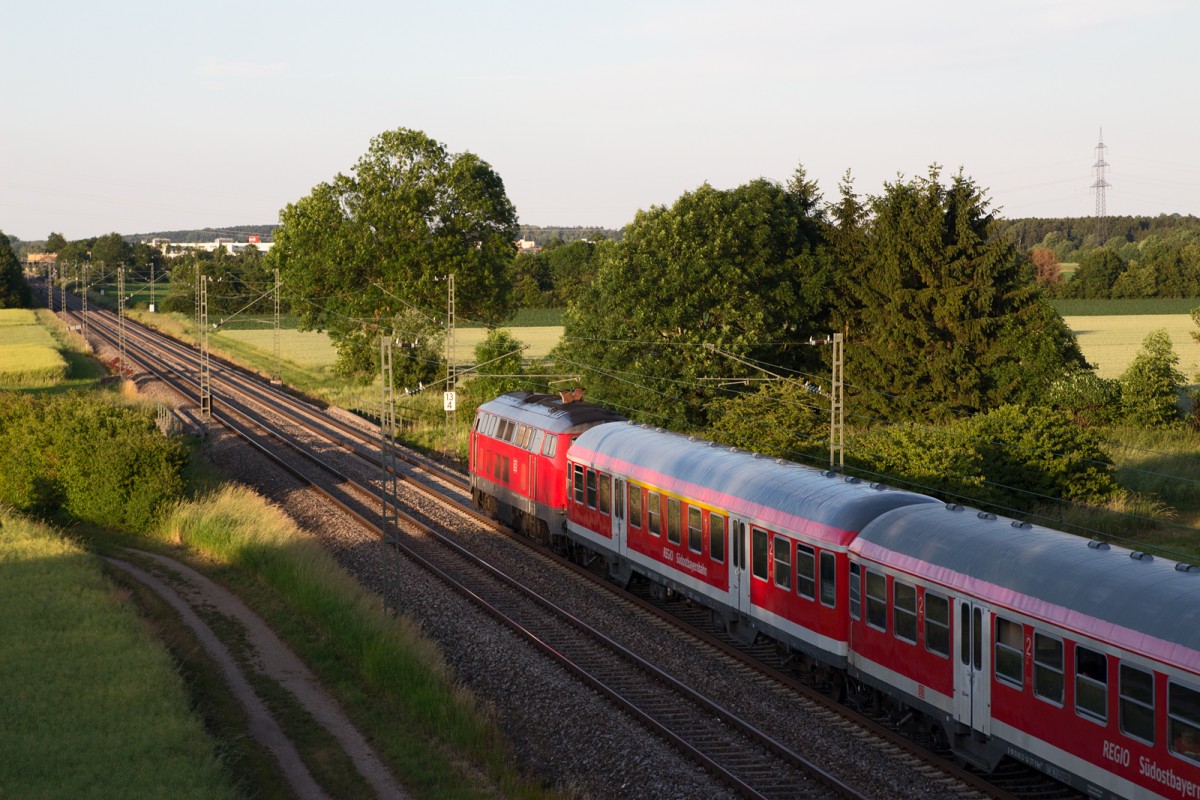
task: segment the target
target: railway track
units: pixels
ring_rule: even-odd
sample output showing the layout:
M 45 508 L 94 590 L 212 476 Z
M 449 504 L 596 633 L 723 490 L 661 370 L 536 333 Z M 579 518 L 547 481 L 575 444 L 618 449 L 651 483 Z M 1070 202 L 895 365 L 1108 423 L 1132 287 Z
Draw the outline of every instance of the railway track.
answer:
M 749 797 L 872 796 L 869 790 L 861 792 L 779 741 L 776 736 L 747 722 L 737 712 L 693 691 L 688 678 L 675 677 L 519 581 L 505 576 L 429 522 L 435 512 L 419 510 L 402 518 L 405 535 L 391 537 L 392 543 L 520 634 L 593 687 L 741 793 Z M 378 471 L 378 442 L 359 426 L 333 419 L 325 410 L 258 381 L 239 370 L 222 364 L 214 378 L 214 414 L 302 481 L 311 484 L 368 527 L 380 532 L 379 491 L 360 466 L 355 478 L 341 466 L 349 458 Z M 143 346 L 160 348 L 157 368 L 137 357 L 141 368 L 173 383 L 180 394 L 195 402 L 198 394 L 195 350 L 126 322 L 126 338 Z M 406 484 L 443 503 L 447 493 L 460 505 L 457 515 L 479 517 L 461 505 L 469 502 L 463 483 L 427 464 L 408 464 L 403 468 Z M 777 671 L 773 676 L 709 634 L 703 646 L 723 651 L 720 657 L 740 661 L 729 668 L 744 674 L 756 673 L 766 692 L 792 692 L 787 702 L 799 702 L 799 692 Z M 327 444 L 315 447 L 282 430 L 267 431 L 251 420 L 268 412 Z M 950 793 L 1008 796 L 969 776 L 958 774 L 951 780 L 966 781 Z M 92 314 L 92 330 L 100 336 L 111 335 L 111 314 Z M 828 710 L 811 710 L 805 713 L 831 714 L 826 724 L 841 725 Z M 638 614 L 663 614 L 644 603 Z M 309 465 L 298 469 L 296 454 L 301 454 Z M 933 772 L 933 768 L 912 762 L 911 768 Z M 619 601 L 633 608 L 638 601 L 628 598 Z M 887 746 L 898 749 L 910 746 L 895 741 Z M 807 696 L 802 705 L 820 702 Z M 870 736 L 885 735 L 867 727 Z M 947 764 L 936 768 L 954 774 Z M 557 569 L 574 569 L 560 561 Z

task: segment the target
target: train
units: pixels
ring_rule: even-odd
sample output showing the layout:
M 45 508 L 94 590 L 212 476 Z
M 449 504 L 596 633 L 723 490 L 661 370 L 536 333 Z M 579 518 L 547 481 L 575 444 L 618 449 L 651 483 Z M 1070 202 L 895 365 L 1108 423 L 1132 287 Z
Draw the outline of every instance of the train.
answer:
M 478 406 L 470 437 L 469 467 L 474 504 L 527 535 L 570 552 L 603 559 L 615 581 L 646 580 L 657 592 L 678 594 L 708 609 L 730 634 L 748 643 L 765 636 L 821 685 L 853 702 L 882 706 L 930 735 L 964 762 L 991 773 L 1005 757 L 1025 763 L 1098 800 L 1200 798 L 1200 566 L 1163 558 L 905 491 L 633 422 L 574 393 L 512 392 Z

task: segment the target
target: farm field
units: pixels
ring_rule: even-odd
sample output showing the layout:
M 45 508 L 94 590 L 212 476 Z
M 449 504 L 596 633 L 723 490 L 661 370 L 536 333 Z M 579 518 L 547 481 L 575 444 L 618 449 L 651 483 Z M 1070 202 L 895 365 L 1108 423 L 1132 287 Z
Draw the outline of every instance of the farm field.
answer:
M 18 724 L 0 726 L 0 784 L 4 797 L 86 797 L 102 799 L 124 797 L 239 798 L 224 773 L 214 744 L 189 708 L 186 690 L 172 660 L 102 574 L 100 559 L 49 528 L 6 514 L 0 514 L 0 605 L 6 610 L 0 621 L 0 690 L 6 718 Z
M 1108 378 L 1118 377 L 1138 353 L 1146 334 L 1160 328 L 1166 329 L 1180 358 L 1179 368 L 1190 381 L 1200 369 L 1200 347 L 1189 333 L 1197 328 L 1188 314 L 1114 314 L 1063 317 L 1067 324 L 1076 334 L 1085 356 L 1097 369 L 1099 375 Z M 281 333 L 281 350 L 284 358 L 303 368 L 320 369 L 332 367 L 336 359 L 336 352 L 326 334 L 283 329 Z M 511 328 L 513 336 L 530 347 L 523 354 L 526 360 L 544 358 L 558 342 L 563 330 L 561 326 L 532 326 Z M 268 329 L 222 330 L 215 338 L 239 342 L 265 354 L 273 353 L 273 332 Z M 484 328 L 464 328 L 456 331 L 453 359 L 458 366 L 474 363 L 474 349 L 488 333 Z
M 336 351 L 325 333 L 299 331 L 292 329 L 281 329 L 281 356 L 302 367 L 318 369 L 332 366 L 336 360 Z M 548 354 L 562 335 L 562 326 L 534 326 L 511 329 L 515 337 L 530 346 L 524 353 L 525 359 L 538 359 Z M 273 353 L 274 332 L 270 329 L 221 330 L 214 338 L 236 341 L 267 354 Z M 456 365 L 474 364 L 474 348 L 487 336 L 487 330 L 483 328 L 460 328 L 455 333 L 453 358 Z
M 1180 358 L 1178 367 L 1188 381 L 1193 381 L 1200 368 L 1200 344 L 1191 337 L 1191 332 L 1199 330 L 1188 314 L 1116 314 L 1089 316 L 1065 316 L 1064 320 L 1077 337 L 1081 348 L 1088 361 L 1096 366 L 1098 376 L 1106 378 L 1118 378 L 1136 356 L 1146 335 L 1156 329 L 1165 329 L 1169 334 L 1175 352 Z
M 51 385 L 61 381 L 66 377 L 68 367 L 52 335 L 39 321 L 34 311 L 30 309 L 1 309 L 0 314 L 0 387 L 40 386 Z

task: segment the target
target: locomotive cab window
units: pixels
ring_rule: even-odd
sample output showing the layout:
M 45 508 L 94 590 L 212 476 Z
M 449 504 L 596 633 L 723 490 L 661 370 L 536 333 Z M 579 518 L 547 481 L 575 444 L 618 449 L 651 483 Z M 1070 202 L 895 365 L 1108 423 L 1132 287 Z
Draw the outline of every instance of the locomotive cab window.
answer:
M 1172 681 L 1168 683 L 1168 712 L 1171 753 L 1200 764 L 1200 690 Z
M 700 508 L 693 506 L 688 506 L 688 544 L 689 548 L 692 552 L 701 553 L 703 549 L 702 513 Z
M 811 600 L 815 598 L 816 578 L 816 569 L 814 549 L 810 546 L 798 543 L 796 549 L 796 588 L 799 595 Z
M 542 450 L 543 454 L 548 457 L 554 457 L 557 445 L 557 437 L 551 435 L 551 436 L 546 437 Z
M 709 513 L 709 532 L 710 556 L 714 562 L 723 563 L 725 559 L 726 517 L 716 513 Z
M 752 572 L 755 577 L 765 581 L 769 575 L 768 552 L 768 535 L 766 531 L 756 527 L 752 527 L 752 550 L 751 554 L 752 562 Z
M 924 594 L 924 622 L 925 646 L 927 650 L 945 657 L 950 656 L 949 602 L 946 597 L 927 590 Z
M 895 579 L 893 583 L 893 624 L 895 637 L 904 641 L 915 644 L 917 639 L 917 612 L 916 587 Z
M 780 536 L 774 536 L 775 585 L 788 591 L 791 587 L 791 572 L 792 544 L 790 540 Z
M 1023 685 L 1023 626 L 1018 623 L 996 616 L 995 670 L 996 678 L 1020 689 Z
M 629 514 L 628 523 L 631 528 L 641 529 L 642 525 L 642 488 L 632 482 L 628 484 L 628 504 Z
M 1152 745 L 1155 740 L 1155 727 L 1154 678 L 1153 673 L 1122 663 L 1119 668 L 1119 714 L 1121 731 L 1131 737 Z
M 869 568 L 866 572 L 866 615 L 868 625 L 883 631 L 887 631 L 887 605 L 886 576 Z
M 655 492 L 648 492 L 647 497 L 647 512 L 649 533 L 654 536 L 661 536 L 661 516 L 662 516 L 660 495 Z
M 1107 657 L 1103 654 L 1081 646 L 1075 646 L 1075 697 L 1076 711 L 1083 716 L 1102 723 L 1107 722 L 1107 700 L 1108 696 Z
M 1040 698 L 1061 706 L 1063 702 L 1064 685 L 1063 670 L 1063 644 L 1060 640 L 1038 632 L 1034 636 L 1034 651 L 1033 682 L 1034 694 Z

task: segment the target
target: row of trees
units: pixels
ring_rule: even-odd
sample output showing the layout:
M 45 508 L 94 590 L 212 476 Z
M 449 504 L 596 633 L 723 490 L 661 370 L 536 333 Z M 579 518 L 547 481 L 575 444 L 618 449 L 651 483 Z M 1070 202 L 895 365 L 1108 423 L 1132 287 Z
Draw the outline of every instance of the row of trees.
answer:
M 1059 270 L 1060 260 L 1053 249 L 1043 246 L 1032 248 L 1031 257 L 1037 267 L 1038 280 L 1052 296 L 1078 298 L 1185 298 L 1200 297 L 1200 231 L 1184 231 L 1165 238 L 1153 235 L 1139 242 L 1090 249 L 1075 256 L 1078 260 L 1073 276 L 1068 280 L 1062 280 Z

